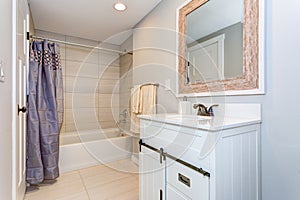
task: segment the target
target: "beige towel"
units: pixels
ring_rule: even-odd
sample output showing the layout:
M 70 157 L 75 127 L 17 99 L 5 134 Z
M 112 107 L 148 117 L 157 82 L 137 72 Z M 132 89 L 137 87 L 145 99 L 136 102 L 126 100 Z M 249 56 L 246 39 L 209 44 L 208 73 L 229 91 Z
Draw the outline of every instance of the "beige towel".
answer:
M 134 133 L 139 133 L 139 118 L 138 120 L 137 116 L 140 112 L 140 86 L 136 86 L 131 89 L 130 107 L 130 112 L 131 120 L 130 127 L 130 131 Z
M 130 128 L 131 132 L 135 133 L 139 133 L 140 131 L 140 121 L 137 115 L 142 114 L 155 114 L 156 112 L 156 104 L 157 86 L 153 85 L 147 85 L 139 87 L 139 86 L 134 87 L 131 91 L 131 124 Z
M 140 103 L 140 110 L 141 114 L 145 115 L 152 114 L 156 114 L 156 94 L 157 86 L 153 85 L 146 85 L 141 88 Z
M 136 114 L 140 113 L 140 90 L 141 92 L 140 86 L 136 86 L 132 88 L 131 91 L 131 100 L 130 98 L 131 104 L 131 112 L 135 113 Z

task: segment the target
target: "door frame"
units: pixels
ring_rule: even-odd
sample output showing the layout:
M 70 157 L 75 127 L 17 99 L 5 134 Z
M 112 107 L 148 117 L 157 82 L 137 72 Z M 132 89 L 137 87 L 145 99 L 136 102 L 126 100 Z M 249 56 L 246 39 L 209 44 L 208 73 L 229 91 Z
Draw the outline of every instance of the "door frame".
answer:
M 18 157 L 16 145 L 17 145 L 17 138 L 19 134 L 17 127 L 16 115 L 18 114 L 18 109 L 16 104 L 17 100 L 17 87 L 17 67 L 19 67 L 18 59 L 17 54 L 18 50 L 17 41 L 18 12 L 19 10 L 18 4 L 24 4 L 26 14 L 26 18 L 27 24 L 25 24 L 27 30 L 25 31 L 29 32 L 29 9 L 27 0 L 12 0 L 12 92 L 12 109 L 11 107 L 12 113 L 12 192 L 12 200 L 19 200 L 18 197 L 17 179 L 18 174 L 17 169 L 17 161 Z M 29 60 L 29 56 L 28 47 L 29 41 L 27 41 L 27 49 L 26 61 L 25 64 L 27 69 L 28 67 Z M 24 176 L 24 181 L 23 185 L 24 189 L 26 188 L 26 181 Z M 26 141 L 26 134 L 23 139 Z M 25 195 L 25 189 L 23 194 Z M 26 159 L 26 157 L 23 158 Z

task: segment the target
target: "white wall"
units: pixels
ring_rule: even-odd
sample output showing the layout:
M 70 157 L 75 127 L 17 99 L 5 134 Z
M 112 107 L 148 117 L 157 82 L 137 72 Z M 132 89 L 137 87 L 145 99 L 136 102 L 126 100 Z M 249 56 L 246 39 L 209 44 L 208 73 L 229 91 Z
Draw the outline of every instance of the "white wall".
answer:
M 178 102 L 175 95 L 176 60 L 176 18 L 175 11 L 178 6 L 184 2 L 183 0 L 163 0 L 156 8 L 137 25 L 134 31 L 133 44 L 133 48 L 134 52 L 133 61 L 134 70 L 133 75 L 133 81 L 134 85 L 150 82 L 160 83 L 158 91 L 158 112 L 177 112 L 177 106 Z M 170 88 L 170 90 L 166 89 Z
M 259 103 L 263 104 L 262 145 L 262 192 L 263 200 L 280 200 L 284 199 L 295 200 L 299 199 L 300 195 L 300 136 L 299 132 L 300 112 L 299 106 L 300 98 L 299 88 L 300 84 L 299 50 L 300 40 L 300 29 L 298 26 L 300 18 L 300 1 L 290 0 L 284 1 L 266 1 L 266 91 L 266 95 L 239 96 L 189 99 L 194 102 L 224 102 L 241 103 L 239 102 Z M 157 81 L 163 83 L 169 79 L 172 88 L 175 92 L 175 80 L 176 74 L 171 72 L 175 70 L 175 57 L 170 53 L 166 53 L 162 51 L 139 50 L 139 52 L 134 54 L 134 67 L 142 66 L 148 66 L 144 72 L 134 71 L 134 84 L 140 83 L 144 80 L 148 80 Z M 147 27 L 158 27 L 176 30 L 176 7 L 183 3 L 183 0 L 163 0 L 160 5 L 141 22 L 136 27 L 140 29 Z M 165 48 L 173 51 L 175 48 L 175 37 L 168 31 L 159 33 L 159 31 L 135 31 L 134 38 L 134 47 L 142 48 L 142 45 L 160 48 Z M 173 111 L 177 109 L 176 105 L 172 105 L 166 104 L 167 109 Z M 168 66 L 171 70 L 159 69 L 160 64 L 163 66 Z M 168 100 L 169 97 L 160 97 Z
M 12 92 L 11 94 L 12 88 L 12 0 L 0 0 L 0 11 L 1 15 L 0 20 L 1 27 L 0 36 L 0 42 L 1 46 L 0 51 L 0 60 L 4 62 L 6 75 L 6 83 L 0 83 L 0 142 L 0 199 L 11 199 L 12 189 L 12 127 L 11 123 L 12 119 Z

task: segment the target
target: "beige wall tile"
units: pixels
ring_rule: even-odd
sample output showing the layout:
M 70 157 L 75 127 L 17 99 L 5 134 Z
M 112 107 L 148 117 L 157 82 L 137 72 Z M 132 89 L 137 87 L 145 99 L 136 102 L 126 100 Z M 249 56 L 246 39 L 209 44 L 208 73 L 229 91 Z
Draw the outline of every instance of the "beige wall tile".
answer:
M 119 105 L 122 107 L 129 107 L 130 95 L 129 97 L 130 93 L 127 95 L 120 95 L 120 101 Z
M 114 80 L 118 80 L 119 78 L 119 67 L 109 66 L 110 67 L 100 66 L 99 71 L 99 79 L 104 80 L 102 79 L 108 80 L 112 79 Z
M 101 121 L 117 121 L 118 119 L 118 117 L 119 107 L 115 107 L 117 108 L 99 108 L 98 111 L 98 120 Z
M 88 63 L 81 62 L 75 61 L 71 61 L 67 60 L 66 63 L 66 76 L 72 76 L 87 77 L 98 78 L 98 64 Z
M 99 129 L 100 129 L 100 126 L 98 122 L 97 123 L 93 122 L 94 123 L 77 123 L 76 126 L 78 131 L 92 130 Z
M 118 66 L 119 66 L 119 54 L 109 52 L 105 51 L 100 51 L 99 56 L 99 64 L 103 65 Z
M 97 92 L 98 79 L 96 78 L 79 77 L 75 77 L 67 76 L 66 79 L 66 87 L 65 91 L 69 93 L 73 93 L 71 92 L 78 93 L 93 93 Z
M 69 123 L 71 124 L 67 124 L 65 129 L 66 133 L 71 132 L 76 132 L 77 130 L 77 129 L 74 123 Z
M 74 123 L 73 110 L 71 109 L 65 109 L 65 124 L 66 130 L 69 124 L 74 124 L 75 122 Z
M 96 122 L 89 123 L 83 122 L 79 122 L 81 123 L 78 123 L 74 124 L 76 123 L 68 124 L 66 127 L 66 133 L 73 132 L 89 130 L 100 129 L 100 125 L 99 122 L 95 123 Z
M 66 60 L 76 61 L 88 63 L 93 63 L 98 64 L 98 50 L 87 48 L 79 47 L 71 45 L 66 45 Z
M 98 87 L 98 92 L 102 94 L 108 94 L 115 93 L 119 93 L 119 87 L 118 80 L 100 80 Z
M 61 59 L 61 64 L 62 70 L 63 80 L 66 75 L 66 61 L 63 59 Z
M 106 122 L 101 121 L 100 123 L 99 121 L 99 124 L 101 128 L 102 129 L 113 128 L 117 128 L 116 122 L 112 121 Z
M 66 96 L 66 99 L 65 108 L 69 109 L 74 108 L 97 108 L 98 106 L 98 93 L 91 93 L 93 94 L 87 93 L 66 93 L 65 98 Z
M 96 123 L 98 122 L 97 117 L 97 109 L 93 108 L 73 108 L 69 113 L 73 113 L 73 116 L 68 115 L 70 116 L 69 120 L 67 115 L 67 122 L 70 122 L 73 118 L 73 123 Z
M 65 60 L 66 58 L 66 45 L 61 43 L 58 43 L 60 48 L 60 56 L 61 60 Z
M 64 145 L 73 144 L 79 143 L 81 142 L 80 137 L 76 134 L 71 135 L 71 134 L 66 133 L 63 135 L 61 135 L 60 140 L 60 145 Z M 75 131 L 74 132 L 75 134 Z
M 101 108 L 110 107 L 108 108 L 119 106 L 119 94 L 115 93 L 117 94 L 99 94 L 98 102 L 98 107 Z

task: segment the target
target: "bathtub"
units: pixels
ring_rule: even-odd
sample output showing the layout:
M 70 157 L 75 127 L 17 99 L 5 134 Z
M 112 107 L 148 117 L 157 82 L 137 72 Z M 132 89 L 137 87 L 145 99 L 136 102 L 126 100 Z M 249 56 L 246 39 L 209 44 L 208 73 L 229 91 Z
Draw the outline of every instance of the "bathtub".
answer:
M 123 159 L 130 158 L 132 154 L 132 137 L 124 133 L 116 128 L 111 129 L 97 130 L 90 130 L 74 132 L 69 132 L 61 134 L 60 141 L 60 152 L 59 161 L 60 173 L 76 170 L 96 165 L 110 162 Z

